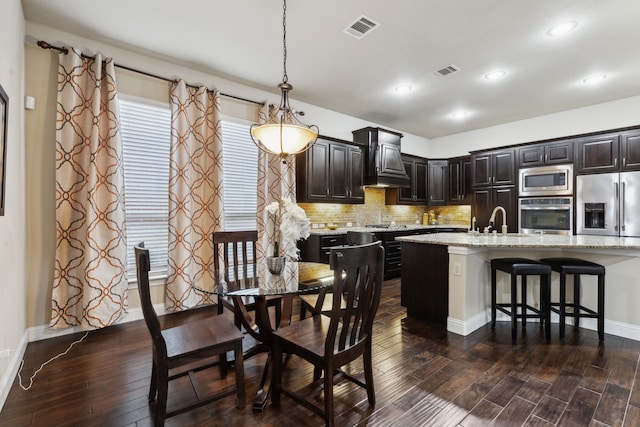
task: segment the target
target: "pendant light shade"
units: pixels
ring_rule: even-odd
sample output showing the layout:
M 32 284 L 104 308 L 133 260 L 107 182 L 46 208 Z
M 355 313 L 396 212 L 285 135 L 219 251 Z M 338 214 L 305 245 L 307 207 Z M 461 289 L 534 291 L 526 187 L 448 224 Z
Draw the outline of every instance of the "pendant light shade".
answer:
M 294 88 L 288 81 L 286 66 L 287 51 L 286 44 L 286 0 L 283 0 L 283 81 L 278 86 L 281 92 L 281 100 L 278 108 L 263 124 L 255 124 L 251 126 L 251 138 L 258 148 L 269 153 L 281 156 L 284 160 L 289 155 L 300 153 L 309 149 L 316 141 L 319 131 L 316 125 L 307 125 L 298 118 L 305 114 L 294 110 L 290 107 L 288 94 Z

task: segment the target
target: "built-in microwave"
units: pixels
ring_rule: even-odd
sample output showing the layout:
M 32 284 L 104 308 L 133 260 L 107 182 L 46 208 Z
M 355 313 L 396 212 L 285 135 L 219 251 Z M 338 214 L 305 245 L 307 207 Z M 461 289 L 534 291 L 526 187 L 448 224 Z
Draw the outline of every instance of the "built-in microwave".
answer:
M 520 197 L 556 196 L 569 195 L 573 195 L 573 165 L 558 165 L 527 168 L 520 169 L 519 192 Z

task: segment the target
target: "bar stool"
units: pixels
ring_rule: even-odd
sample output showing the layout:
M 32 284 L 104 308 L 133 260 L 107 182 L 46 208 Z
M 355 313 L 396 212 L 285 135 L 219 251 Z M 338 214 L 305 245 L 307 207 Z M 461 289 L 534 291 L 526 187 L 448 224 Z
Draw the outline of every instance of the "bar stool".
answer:
M 573 258 L 547 258 L 540 261 L 551 266 L 552 270 L 560 273 L 560 295 L 558 303 L 551 303 L 551 310 L 559 314 L 560 320 L 559 333 L 560 337 L 564 337 L 566 318 L 568 316 L 574 318 L 574 326 L 579 328 L 579 320 L 581 317 L 588 318 L 596 318 L 599 341 L 604 342 L 604 308 L 605 266 L 585 260 Z M 598 284 L 597 297 L 597 312 L 580 304 L 580 275 L 584 274 L 589 275 L 596 275 Z M 570 274 L 574 274 L 574 295 L 572 303 L 566 303 L 566 276 Z M 568 312 L 566 308 L 572 308 L 574 311 Z
M 491 260 L 491 314 L 492 328 L 495 328 L 496 312 L 498 310 L 510 316 L 512 329 L 512 341 L 516 340 L 518 318 L 522 319 L 522 329 L 526 330 L 526 318 L 538 318 L 545 329 L 545 336 L 548 343 L 550 339 L 550 299 L 549 286 L 551 274 L 551 266 L 526 258 L 498 258 Z M 496 283 L 497 269 L 511 275 L 511 288 L 510 303 L 496 303 Z M 527 304 L 527 278 L 530 274 L 540 276 L 540 310 Z M 521 276 L 521 302 L 517 303 L 517 276 Z

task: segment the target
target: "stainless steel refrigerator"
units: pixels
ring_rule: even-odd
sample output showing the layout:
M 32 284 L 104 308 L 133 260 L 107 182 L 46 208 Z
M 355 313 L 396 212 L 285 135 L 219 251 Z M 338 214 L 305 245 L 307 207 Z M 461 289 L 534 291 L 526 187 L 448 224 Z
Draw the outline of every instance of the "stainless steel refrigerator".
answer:
M 640 171 L 586 175 L 576 176 L 576 234 L 619 236 L 629 237 L 631 236 L 640 237 Z

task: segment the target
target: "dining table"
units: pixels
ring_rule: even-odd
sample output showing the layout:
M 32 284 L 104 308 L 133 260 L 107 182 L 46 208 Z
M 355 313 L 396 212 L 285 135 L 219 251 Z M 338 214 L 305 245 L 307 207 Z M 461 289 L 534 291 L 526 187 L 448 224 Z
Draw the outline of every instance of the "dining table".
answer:
M 284 278 L 277 275 L 270 275 L 265 280 L 258 280 L 257 287 L 250 281 L 240 289 L 228 292 L 226 286 L 216 286 L 211 289 L 194 288 L 198 291 L 223 297 L 229 297 L 233 300 L 236 318 L 240 320 L 242 328 L 255 340 L 255 345 L 245 350 L 244 355 L 245 360 L 258 354 L 267 353 L 267 357 L 263 370 L 260 384 L 257 392 L 253 400 L 253 411 L 263 411 L 267 404 L 270 393 L 272 361 L 273 331 L 291 324 L 294 297 L 301 294 L 318 292 L 322 289 L 331 287 L 333 283 L 332 277 L 328 280 L 312 280 L 302 283 L 294 281 L 284 284 Z M 281 315 L 278 323 L 270 315 L 266 298 L 271 296 L 281 297 Z M 255 311 L 253 316 L 247 308 L 246 303 L 251 300 L 255 301 Z

